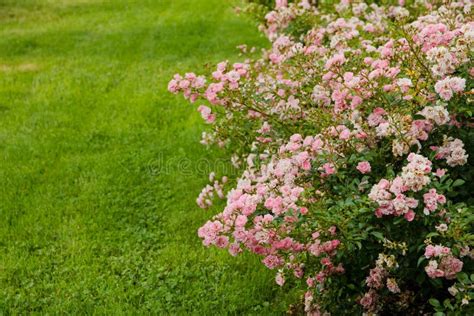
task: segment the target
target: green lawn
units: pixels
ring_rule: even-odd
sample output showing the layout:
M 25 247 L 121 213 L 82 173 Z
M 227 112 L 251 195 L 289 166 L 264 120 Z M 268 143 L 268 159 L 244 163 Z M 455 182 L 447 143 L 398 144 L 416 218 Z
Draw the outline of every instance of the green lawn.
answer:
M 273 283 L 274 272 L 266 270 L 255 257 L 249 255 L 233 258 L 224 251 L 203 248 L 195 230 L 218 210 L 207 211 L 199 210 L 194 202 L 202 186 L 206 184 L 207 171 L 197 167 L 199 158 L 213 161 L 223 154 L 208 152 L 199 142 L 203 125 L 194 107 L 167 92 L 166 84 L 174 73 L 203 69 L 205 63 L 238 58 L 235 46 L 244 43 L 261 47 L 267 43 L 258 33 L 254 24 L 236 16 L 229 0 L 0 0 L 0 314 L 59 313 L 89 313 L 110 314 L 131 313 L 220 315 L 225 314 L 277 314 L 285 311 L 290 294 Z

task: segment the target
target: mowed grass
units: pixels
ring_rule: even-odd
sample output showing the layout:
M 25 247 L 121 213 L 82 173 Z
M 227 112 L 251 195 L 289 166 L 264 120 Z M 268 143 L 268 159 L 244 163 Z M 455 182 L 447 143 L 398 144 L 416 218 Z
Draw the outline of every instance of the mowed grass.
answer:
M 206 181 L 207 173 L 222 153 L 207 151 L 199 142 L 203 125 L 193 106 L 166 91 L 166 84 L 174 73 L 203 69 L 204 63 L 237 58 L 236 45 L 244 43 L 261 47 L 266 44 L 253 23 L 235 15 L 230 2 L 219 0 L 103 0 L 2 0 L 0 4 L 0 314 L 27 314 L 31 313 L 118 314 L 143 313 L 179 315 L 276 314 L 284 312 L 292 294 L 274 284 L 274 272 L 266 270 L 251 254 L 234 258 L 224 251 L 203 248 L 195 230 L 220 208 L 205 212 L 196 208 L 195 198 Z M 208 167 L 203 167 L 202 158 L 209 161 Z

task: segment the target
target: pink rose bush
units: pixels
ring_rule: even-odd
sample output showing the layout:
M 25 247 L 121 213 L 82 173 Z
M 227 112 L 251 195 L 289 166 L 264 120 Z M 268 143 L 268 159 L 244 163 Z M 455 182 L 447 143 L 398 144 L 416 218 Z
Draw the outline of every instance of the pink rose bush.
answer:
M 473 114 L 474 110 L 474 25 L 471 1 L 389 1 L 384 5 L 354 1 L 304 1 L 278 1 L 269 6 L 253 3 L 246 9 L 262 19 L 260 30 L 270 39 L 271 47 L 258 54 L 241 46 L 250 55 L 241 63 L 220 62 L 209 76 L 199 76 L 192 73 L 174 76 L 168 85 L 169 92 L 181 94 L 192 103 L 199 101 L 198 111 L 209 127 L 203 134 L 202 143 L 208 146 L 216 144 L 228 153 L 232 164 L 240 173 L 240 178 L 228 180 L 225 176 L 219 181 L 214 173 L 196 201 L 201 208 L 211 208 L 215 198 L 226 199 L 225 206 L 197 231 L 204 245 L 226 249 L 233 257 L 247 250 L 261 257 L 262 264 L 274 271 L 276 285 L 301 291 L 301 300 L 294 305 L 309 315 L 412 315 L 437 313 L 452 315 L 473 315 L 474 281 L 473 247 L 474 173 L 472 157 L 474 150 Z

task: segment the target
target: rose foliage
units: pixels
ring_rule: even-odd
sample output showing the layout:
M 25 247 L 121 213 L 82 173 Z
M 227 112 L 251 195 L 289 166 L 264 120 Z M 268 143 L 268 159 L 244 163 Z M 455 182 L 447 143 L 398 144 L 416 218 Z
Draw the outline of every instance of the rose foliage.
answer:
M 233 256 L 247 250 L 262 257 L 262 264 L 275 271 L 277 285 L 302 291 L 302 299 L 292 307 L 310 315 L 418 315 L 423 313 L 441 315 L 473 315 L 474 281 L 473 221 L 474 199 L 474 134 L 473 129 L 474 95 L 474 24 L 470 1 L 402 1 L 398 2 L 322 1 L 315 3 L 304 1 L 253 2 L 248 10 L 263 18 L 260 29 L 270 40 L 272 46 L 258 55 L 242 45 L 249 58 L 240 63 L 221 62 L 209 76 L 200 76 L 190 73 L 175 76 L 169 83 L 169 92 L 182 94 L 193 103 L 199 101 L 198 110 L 210 127 L 203 135 L 202 144 L 217 144 L 228 152 L 233 165 L 242 173 L 236 181 L 216 180 L 214 174 L 196 201 L 202 208 L 210 207 L 214 195 L 227 199 L 225 208 L 200 228 L 198 233 L 205 246 L 225 247 Z

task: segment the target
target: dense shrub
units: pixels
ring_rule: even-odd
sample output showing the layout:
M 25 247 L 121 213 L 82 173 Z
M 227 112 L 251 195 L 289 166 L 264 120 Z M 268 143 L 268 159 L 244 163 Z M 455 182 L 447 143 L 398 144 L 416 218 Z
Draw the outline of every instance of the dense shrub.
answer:
M 471 302 L 474 296 L 473 245 L 474 173 L 472 156 L 474 152 L 473 112 L 474 74 L 473 62 L 474 28 L 470 1 L 409 1 L 382 5 L 377 2 L 333 1 L 303 2 L 276 1 L 276 7 L 266 13 L 261 29 L 271 41 L 273 47 L 264 51 L 259 59 L 232 64 L 222 61 L 208 78 L 190 73 L 175 76 L 168 85 L 172 93 L 181 93 L 192 102 L 204 101 L 197 109 L 212 128 L 203 134 L 203 145 L 217 144 L 227 150 L 235 167 L 242 169 L 242 174 L 228 194 L 226 208 L 198 230 L 204 244 L 228 249 L 233 256 L 246 249 L 261 256 L 263 264 L 276 271 L 276 284 L 301 289 L 305 313 L 313 315 L 326 314 L 411 315 L 429 313 L 460 315 L 474 314 Z M 211 182 L 197 199 L 202 208 L 210 206 L 214 195 L 223 197 L 227 180 L 217 181 L 211 174 Z M 253 3 L 250 10 L 261 11 L 267 7 Z

